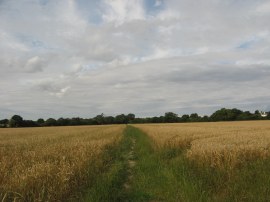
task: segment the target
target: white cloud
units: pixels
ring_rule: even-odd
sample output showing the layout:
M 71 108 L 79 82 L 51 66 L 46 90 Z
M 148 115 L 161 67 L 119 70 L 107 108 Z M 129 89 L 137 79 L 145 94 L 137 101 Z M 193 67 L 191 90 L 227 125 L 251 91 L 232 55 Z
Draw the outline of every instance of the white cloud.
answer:
M 247 59 L 243 60 L 240 60 L 235 62 L 236 65 L 239 66 L 245 67 L 249 66 L 253 66 L 255 69 L 258 65 L 263 66 L 270 66 L 270 61 L 269 59 L 267 60 L 268 59 L 264 60 L 256 60 Z
M 53 95 L 59 98 L 62 98 L 67 92 L 70 88 L 70 86 L 67 86 L 67 87 L 60 89 L 60 91 L 59 92 L 51 93 L 51 95 Z
M 260 13 L 264 13 L 269 14 L 270 12 L 270 2 L 266 2 L 262 4 L 261 4 L 257 7 L 256 11 Z
M 170 8 L 170 9 L 165 10 L 162 12 L 157 16 L 158 18 L 159 19 L 163 21 L 177 20 L 181 19 L 181 13 L 176 10 Z
M 16 51 L 25 52 L 29 51 L 29 48 L 24 44 L 20 42 L 16 39 L 12 35 L 8 33 L 3 30 L 0 29 L 0 41 L 1 39 L 0 51 L 1 49 L 3 53 L 8 52 L 14 52 Z
M 118 25 L 134 20 L 141 20 L 145 19 L 145 12 L 143 6 L 143 1 L 141 0 L 134 0 L 130 1 L 124 0 L 104 0 L 105 9 L 104 13 L 102 17 L 105 22 L 113 22 L 117 24 Z

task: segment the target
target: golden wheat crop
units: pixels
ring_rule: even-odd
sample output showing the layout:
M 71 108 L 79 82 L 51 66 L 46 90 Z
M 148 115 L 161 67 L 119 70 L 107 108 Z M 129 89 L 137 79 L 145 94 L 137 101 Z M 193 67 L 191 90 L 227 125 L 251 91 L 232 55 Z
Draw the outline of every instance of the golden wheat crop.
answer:
M 0 199 L 4 200 L 16 199 L 24 201 L 52 201 L 61 200 L 66 196 L 71 194 L 77 188 L 84 185 L 93 176 L 92 172 L 102 168 L 103 164 L 101 156 L 107 146 L 115 144 L 120 141 L 124 127 L 122 126 L 81 126 L 79 127 L 59 127 L 37 128 L 28 128 L 0 129 Z
M 170 124 L 160 124 L 138 125 L 138 127 L 150 136 L 153 140 L 157 148 L 167 146 L 181 148 L 185 150 L 187 158 L 193 161 L 201 164 L 210 165 L 213 167 L 221 167 L 232 168 L 241 163 L 254 159 L 264 159 L 270 156 L 270 121 L 247 121 L 243 122 L 229 122 L 207 123 L 192 123 Z

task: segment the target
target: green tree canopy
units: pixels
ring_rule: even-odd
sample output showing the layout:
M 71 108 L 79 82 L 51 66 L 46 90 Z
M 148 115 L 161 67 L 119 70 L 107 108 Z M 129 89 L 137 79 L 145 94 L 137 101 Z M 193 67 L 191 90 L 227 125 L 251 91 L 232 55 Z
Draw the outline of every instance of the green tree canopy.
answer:
M 178 122 L 178 115 L 172 112 L 166 112 L 164 118 L 165 122 L 172 123 Z
M 46 120 L 45 123 L 46 126 L 56 126 L 57 125 L 57 121 L 55 119 L 51 118 L 50 118 Z
M 22 117 L 18 115 L 13 115 L 15 116 L 12 116 L 9 122 L 10 127 L 22 127 L 23 125 L 23 118 Z

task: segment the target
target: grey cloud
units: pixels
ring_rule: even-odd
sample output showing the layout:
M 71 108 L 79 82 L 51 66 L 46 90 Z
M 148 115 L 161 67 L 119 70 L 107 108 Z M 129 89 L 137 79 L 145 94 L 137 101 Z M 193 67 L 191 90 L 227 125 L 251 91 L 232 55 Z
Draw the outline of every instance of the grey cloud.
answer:
M 33 57 L 28 60 L 27 61 L 24 67 L 25 71 L 33 73 L 34 72 L 38 72 L 43 71 L 43 70 L 45 63 L 42 58 L 38 57 L 40 56 L 36 56 L 34 57 Z
M 192 68 L 192 70 L 191 71 L 187 70 L 173 71 L 169 72 L 166 76 L 165 74 L 164 77 L 167 81 L 177 82 L 179 83 L 186 82 L 232 82 L 236 83 L 243 82 L 250 82 L 257 81 L 263 79 L 269 79 L 270 77 L 270 66 L 257 66 L 250 68 L 241 68 L 233 66 L 234 67 L 228 66 L 223 66 L 205 70 L 201 70 L 200 68 Z
M 109 114 L 133 112 L 142 116 L 159 115 L 167 111 L 174 111 L 180 114 L 192 112 L 209 113 L 220 107 L 238 107 L 244 109 L 268 108 L 266 103 L 269 96 L 269 67 L 270 43 L 269 4 L 268 0 L 226 1 L 208 1 L 170 0 L 162 1 L 162 8 L 155 12 L 150 10 L 140 0 L 127 3 L 123 0 L 111 1 L 86 1 L 63 0 L 57 1 L 49 0 L 45 2 L 8 0 L 10 1 L 0 1 L 0 77 L 1 103 L 6 103 L 0 118 L 10 116 L 17 111 L 29 117 L 55 116 L 53 117 L 77 115 L 87 117 L 103 112 Z M 130 6 L 136 8 L 132 12 L 128 12 Z
M 71 88 L 68 83 L 69 83 L 69 80 L 66 78 L 64 79 L 60 77 L 61 78 L 50 78 L 39 80 L 31 80 L 26 83 L 31 86 L 32 89 L 35 89 L 41 92 L 47 93 L 48 95 L 53 96 L 60 98 L 62 98 L 70 89 Z

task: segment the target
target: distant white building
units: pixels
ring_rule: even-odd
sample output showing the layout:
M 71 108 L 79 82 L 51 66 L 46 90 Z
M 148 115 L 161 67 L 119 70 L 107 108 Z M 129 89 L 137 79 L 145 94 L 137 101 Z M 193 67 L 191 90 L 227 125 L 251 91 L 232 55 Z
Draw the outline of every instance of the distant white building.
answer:
M 268 113 L 266 112 L 261 111 L 260 114 L 262 117 L 267 117 Z

